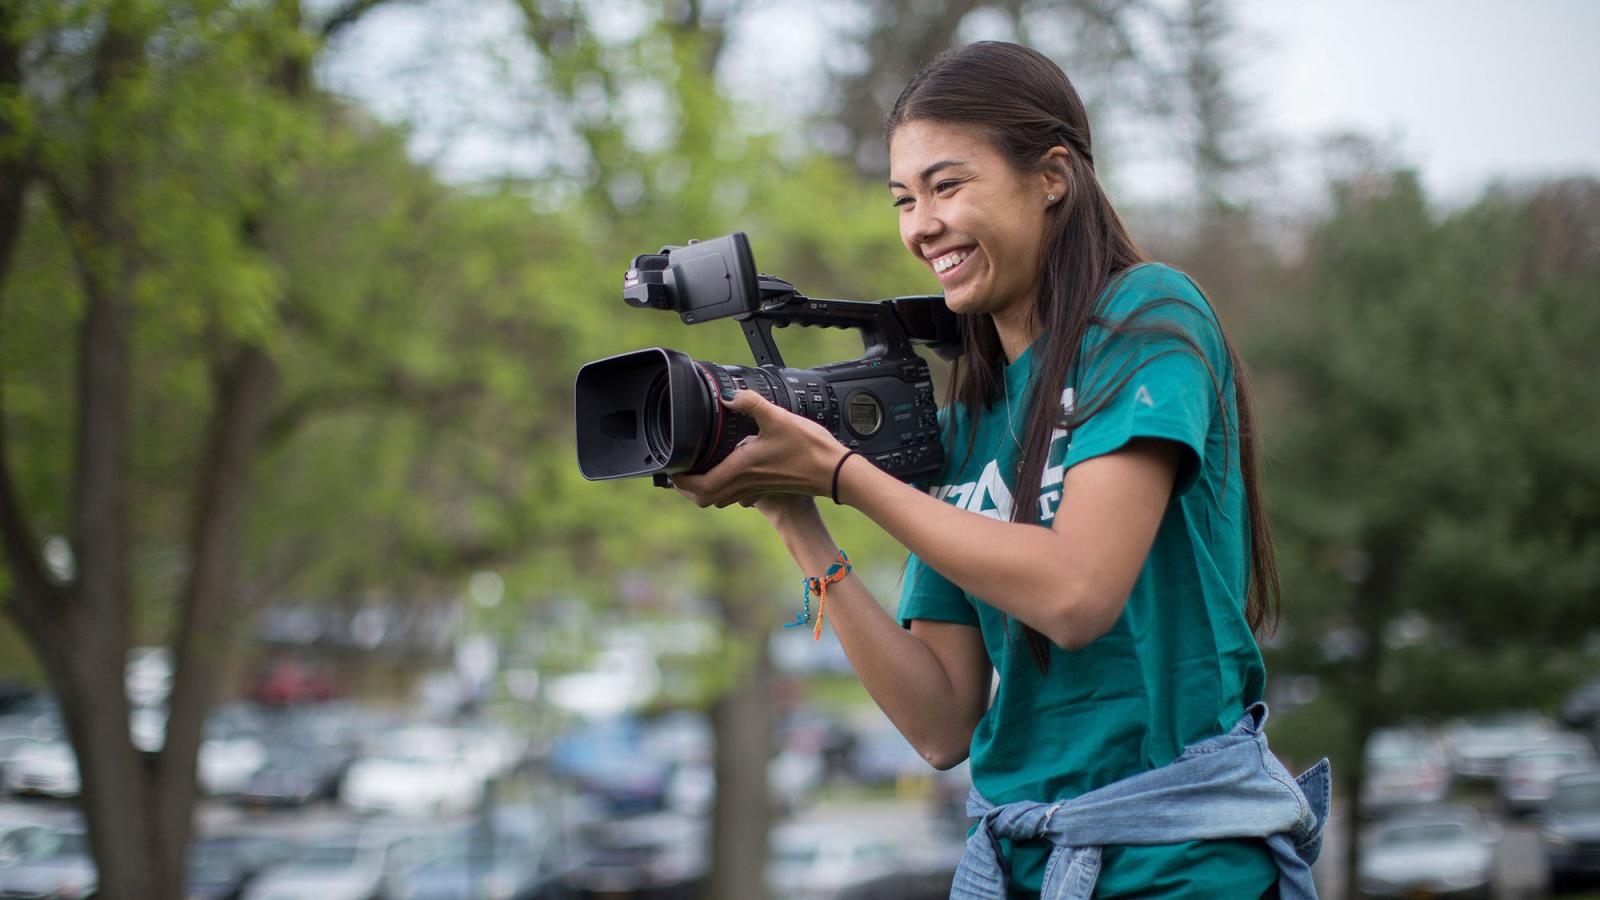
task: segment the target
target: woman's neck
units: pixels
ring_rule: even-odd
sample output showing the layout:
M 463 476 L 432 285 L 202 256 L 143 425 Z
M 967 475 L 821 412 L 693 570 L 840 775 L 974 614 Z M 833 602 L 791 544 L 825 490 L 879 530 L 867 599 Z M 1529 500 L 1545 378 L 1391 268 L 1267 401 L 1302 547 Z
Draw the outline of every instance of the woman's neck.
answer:
M 1012 363 L 1027 350 L 1037 335 L 1037 328 L 1032 320 L 1031 310 L 1024 308 L 1019 309 L 1017 304 L 1008 310 L 991 315 L 1008 365 Z

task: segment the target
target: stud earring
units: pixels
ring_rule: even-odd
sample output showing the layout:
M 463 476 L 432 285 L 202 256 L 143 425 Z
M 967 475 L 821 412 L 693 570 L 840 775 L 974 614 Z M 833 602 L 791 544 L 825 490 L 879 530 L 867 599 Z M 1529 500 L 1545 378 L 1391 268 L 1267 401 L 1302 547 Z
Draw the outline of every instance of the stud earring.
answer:
M 1056 195 L 1052 194 L 1047 194 L 1046 196 L 1047 202 L 1053 203 L 1056 199 Z

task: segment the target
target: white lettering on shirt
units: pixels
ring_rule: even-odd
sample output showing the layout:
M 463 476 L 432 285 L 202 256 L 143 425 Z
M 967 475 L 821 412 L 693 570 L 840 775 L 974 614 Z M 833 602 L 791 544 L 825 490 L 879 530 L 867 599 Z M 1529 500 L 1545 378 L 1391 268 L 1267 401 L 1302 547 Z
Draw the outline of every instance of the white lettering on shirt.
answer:
M 977 481 L 933 486 L 927 492 L 937 499 L 945 500 L 960 508 L 1003 521 L 1010 521 L 1014 499 L 1009 487 L 1001 476 L 998 461 L 991 459 L 984 467 Z M 1061 488 L 1065 473 L 1065 465 L 1046 465 L 1041 476 L 1041 492 L 1039 496 L 1040 522 L 1044 524 L 1053 521 L 1063 495 Z M 1056 427 L 1050 437 L 1050 455 L 1065 460 L 1071 443 L 1058 449 L 1055 442 L 1070 439 L 1067 429 Z M 1070 416 L 1075 406 L 1075 391 L 1069 386 L 1060 394 L 1063 416 Z M 1144 392 L 1144 400 L 1148 402 L 1148 392 Z

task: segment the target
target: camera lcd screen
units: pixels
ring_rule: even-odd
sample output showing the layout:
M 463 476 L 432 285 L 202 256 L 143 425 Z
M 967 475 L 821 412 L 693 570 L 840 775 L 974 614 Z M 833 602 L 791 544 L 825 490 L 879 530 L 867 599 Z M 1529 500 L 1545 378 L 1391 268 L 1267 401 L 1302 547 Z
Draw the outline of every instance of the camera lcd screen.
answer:
M 859 391 L 850 397 L 846 404 L 849 427 L 858 435 L 868 437 L 876 433 L 882 425 L 882 408 L 878 400 L 872 395 L 864 391 Z

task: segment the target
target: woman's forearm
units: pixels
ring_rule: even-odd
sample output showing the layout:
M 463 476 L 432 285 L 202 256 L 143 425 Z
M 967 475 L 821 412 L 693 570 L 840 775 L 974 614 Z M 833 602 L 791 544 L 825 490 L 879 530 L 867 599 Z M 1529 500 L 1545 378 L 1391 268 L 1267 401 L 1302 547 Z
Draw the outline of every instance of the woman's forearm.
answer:
M 962 510 L 906 484 L 863 460 L 852 459 L 841 475 L 841 496 L 953 583 L 1064 646 L 1079 643 L 1075 636 L 1087 629 L 1073 617 L 1075 600 L 1093 577 L 1093 561 L 1080 555 L 1068 565 L 1063 538 L 1051 529 L 999 520 Z
M 901 626 L 881 607 L 861 580 L 852 574 L 827 589 L 826 616 L 858 677 L 876 703 L 919 753 L 937 768 L 949 768 L 967 757 L 972 732 L 986 708 L 988 697 L 987 665 L 982 674 L 981 686 L 954 680 L 932 648 Z M 838 549 L 814 507 L 808 508 L 776 524 L 785 545 L 805 576 L 820 576 L 834 559 Z

